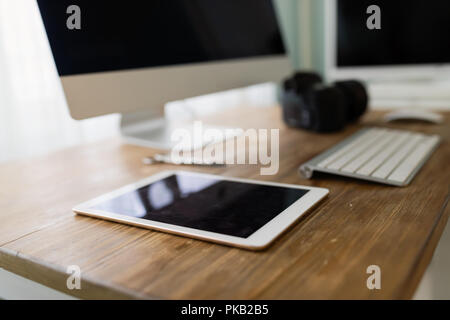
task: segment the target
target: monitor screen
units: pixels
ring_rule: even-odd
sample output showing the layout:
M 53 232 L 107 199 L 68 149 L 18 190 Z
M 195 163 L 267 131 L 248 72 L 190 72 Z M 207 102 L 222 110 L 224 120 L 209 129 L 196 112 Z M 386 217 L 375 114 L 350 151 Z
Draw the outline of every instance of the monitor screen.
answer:
M 343 67 L 396 65 L 445 64 L 450 62 L 450 42 L 448 38 L 450 34 L 450 0 L 434 0 L 430 1 L 418 0 L 337 0 L 337 67 Z M 370 16 L 366 11 L 370 5 L 379 5 L 381 12 L 381 29 L 371 30 L 367 28 L 367 20 Z
M 37 0 L 60 76 L 138 68 L 157 67 L 276 55 L 284 55 L 285 51 L 272 0 L 159 0 L 145 1 L 137 0 L 121 1 L 99 0 Z M 77 18 L 80 29 L 68 28 L 67 20 Z M 79 6 L 79 13 L 66 10 L 73 5 Z M 72 14 L 79 14 L 74 18 Z

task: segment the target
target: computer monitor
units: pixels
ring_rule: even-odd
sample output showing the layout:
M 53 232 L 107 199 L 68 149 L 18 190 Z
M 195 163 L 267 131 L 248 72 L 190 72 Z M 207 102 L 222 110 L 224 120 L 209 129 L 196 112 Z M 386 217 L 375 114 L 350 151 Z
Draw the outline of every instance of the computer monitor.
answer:
M 326 16 L 326 71 L 328 79 L 356 78 L 367 80 L 414 80 L 450 78 L 450 42 L 447 38 L 450 33 L 450 1 L 446 0 L 425 1 L 421 0 L 403 0 L 399 1 L 385 0 L 326 0 L 325 4 Z M 370 29 L 367 25 L 367 19 L 376 12 L 367 9 L 374 5 L 379 6 L 380 29 Z
M 122 131 L 132 142 L 167 149 L 174 145 L 170 138 L 172 126 L 164 120 L 164 105 L 170 101 L 267 82 L 278 81 L 289 73 L 291 69 L 272 0 L 154 0 L 150 1 L 70 0 L 37 0 L 50 45 L 71 115 L 75 119 L 83 119 L 113 113 L 122 113 Z

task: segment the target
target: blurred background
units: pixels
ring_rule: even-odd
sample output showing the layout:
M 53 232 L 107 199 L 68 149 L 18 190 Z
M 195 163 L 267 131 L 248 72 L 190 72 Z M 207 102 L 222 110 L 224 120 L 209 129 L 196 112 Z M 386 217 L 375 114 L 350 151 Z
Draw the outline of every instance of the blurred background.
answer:
M 70 118 L 37 6 L 34 0 L 0 0 L 0 147 L 7 152 L 0 153 L 0 162 L 8 161 L 24 157 L 44 154 L 60 148 L 102 139 L 119 133 L 119 115 L 112 115 L 80 121 L 75 121 Z M 281 18 L 287 47 L 291 53 L 292 62 L 297 69 L 313 69 L 324 73 L 324 67 L 323 18 L 324 4 L 322 0 L 275 0 Z M 276 102 L 274 85 L 264 84 L 255 87 L 172 103 L 167 108 L 167 115 L 175 114 L 190 117 L 192 113 L 199 115 L 237 106 L 242 104 L 263 106 L 273 106 Z
M 32 0 L 0 0 L 0 147 L 7 152 L 0 153 L 0 162 L 9 161 L 23 157 L 39 155 L 64 147 L 99 140 L 119 133 L 119 115 L 112 115 L 80 121 L 75 121 L 70 118 L 36 2 Z M 274 0 L 275 4 L 281 19 L 282 29 L 294 68 L 298 70 L 313 70 L 328 78 L 344 76 L 353 77 L 373 73 L 375 67 L 368 72 L 364 69 L 359 73 L 345 71 L 336 73 L 336 64 L 330 56 L 330 34 L 334 33 L 330 12 L 335 9 L 335 0 Z M 241 105 L 248 105 L 264 107 L 276 105 L 276 87 L 272 84 L 263 84 L 257 86 L 170 103 L 165 107 L 168 118 L 172 116 L 190 118 Z M 443 98 L 438 101 L 434 98 L 432 103 L 422 103 L 421 107 L 432 107 L 442 109 L 450 109 L 450 83 L 446 81 L 433 82 L 422 87 L 420 83 L 414 86 L 393 86 L 392 82 L 385 83 L 384 79 L 380 82 L 375 82 L 368 88 L 371 95 L 388 99 L 371 101 L 371 108 L 391 108 L 404 106 L 404 101 L 389 99 L 393 93 L 405 93 L 426 91 L 425 95 L 433 94 Z M 411 72 L 421 73 L 423 69 L 418 69 Z M 450 78 L 447 68 L 445 75 Z M 408 104 L 415 104 L 412 99 Z M 430 86 L 434 91 L 430 93 Z
M 5 151 L 0 153 L 0 163 L 31 156 L 38 156 L 61 148 L 83 143 L 96 141 L 119 134 L 119 115 L 111 115 L 80 121 L 71 120 L 67 107 L 49 45 L 36 2 L 32 0 L 0 0 L 0 147 Z M 195 115 L 207 114 L 220 109 L 235 107 L 242 104 L 264 106 L 271 106 L 276 103 L 275 88 L 272 84 L 263 84 L 255 87 L 207 96 L 168 104 L 166 112 L 169 117 L 176 114 L 178 118 L 182 116 L 189 118 Z M 281 1 L 287 20 L 287 28 L 293 28 L 294 16 L 290 17 L 288 2 Z
M 80 121 L 71 120 L 69 114 L 37 6 L 34 0 L 0 0 L 0 149 L 0 163 L 35 156 L 39 156 L 55 150 L 83 143 L 96 141 L 119 134 L 119 115 L 111 115 Z M 284 35 L 295 69 L 314 70 L 326 76 L 333 70 L 328 59 L 327 34 L 327 10 L 330 0 L 275 0 L 281 20 Z M 175 115 L 188 118 L 242 105 L 250 105 L 262 107 L 273 106 L 276 102 L 276 87 L 272 84 L 263 84 L 248 88 L 169 103 L 166 107 L 168 117 Z M 447 228 L 435 257 L 417 293 L 417 298 L 449 298 L 450 279 L 448 272 L 450 265 L 448 254 L 443 254 L 450 250 L 450 236 Z M 434 87 L 439 87 L 442 92 L 450 92 L 445 81 L 443 86 L 434 82 Z M 436 105 L 441 109 L 448 109 L 450 105 L 445 99 L 444 103 Z M 375 85 L 372 92 L 386 91 L 384 87 Z M 383 107 L 373 103 L 372 108 Z M 411 91 L 411 86 L 401 90 Z

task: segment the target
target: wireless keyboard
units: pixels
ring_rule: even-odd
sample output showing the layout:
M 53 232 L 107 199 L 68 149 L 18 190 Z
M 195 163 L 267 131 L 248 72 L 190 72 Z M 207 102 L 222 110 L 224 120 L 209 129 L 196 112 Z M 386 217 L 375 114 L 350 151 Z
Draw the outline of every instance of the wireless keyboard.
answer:
M 300 167 L 301 174 L 307 178 L 311 178 L 314 171 L 323 172 L 398 186 L 407 186 L 440 143 L 440 137 L 436 135 L 432 136 L 408 131 L 380 128 L 368 128 L 362 130 L 306 163 Z

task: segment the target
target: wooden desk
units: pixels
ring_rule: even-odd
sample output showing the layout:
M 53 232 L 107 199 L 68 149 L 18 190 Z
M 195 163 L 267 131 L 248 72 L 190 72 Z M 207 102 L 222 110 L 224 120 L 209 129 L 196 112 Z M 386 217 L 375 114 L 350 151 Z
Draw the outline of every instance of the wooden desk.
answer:
M 449 215 L 448 202 L 450 175 L 450 115 L 443 125 L 402 124 L 395 127 L 441 134 L 443 143 L 408 187 L 400 188 L 326 175 L 318 175 L 312 180 L 302 179 L 297 172 L 299 165 L 356 131 L 363 125 L 349 126 L 344 132 L 333 135 L 321 135 L 286 128 L 282 123 L 279 108 L 266 109 L 244 109 L 227 113 L 217 118 L 223 124 L 262 128 L 280 128 L 280 172 L 275 176 L 260 177 L 258 166 L 231 166 L 224 168 L 185 169 L 232 176 L 324 187 L 331 189 L 329 197 L 264 252 L 252 252 L 75 215 L 70 211 L 74 205 L 165 169 L 181 169 L 165 165 L 148 167 L 141 165 L 141 159 L 155 151 L 125 144 L 118 139 L 73 148 L 35 159 L 0 166 L 0 267 L 60 291 L 84 298 L 157 298 L 180 299 L 273 299 L 410 298 L 430 260 Z M 82 291 L 69 291 L 66 287 L 66 267 L 77 264 L 82 269 Z M 382 290 L 368 291 L 366 268 L 371 265 L 380 265 L 382 273 Z M 365 125 L 381 125 L 379 113 L 370 113 L 364 120 Z

